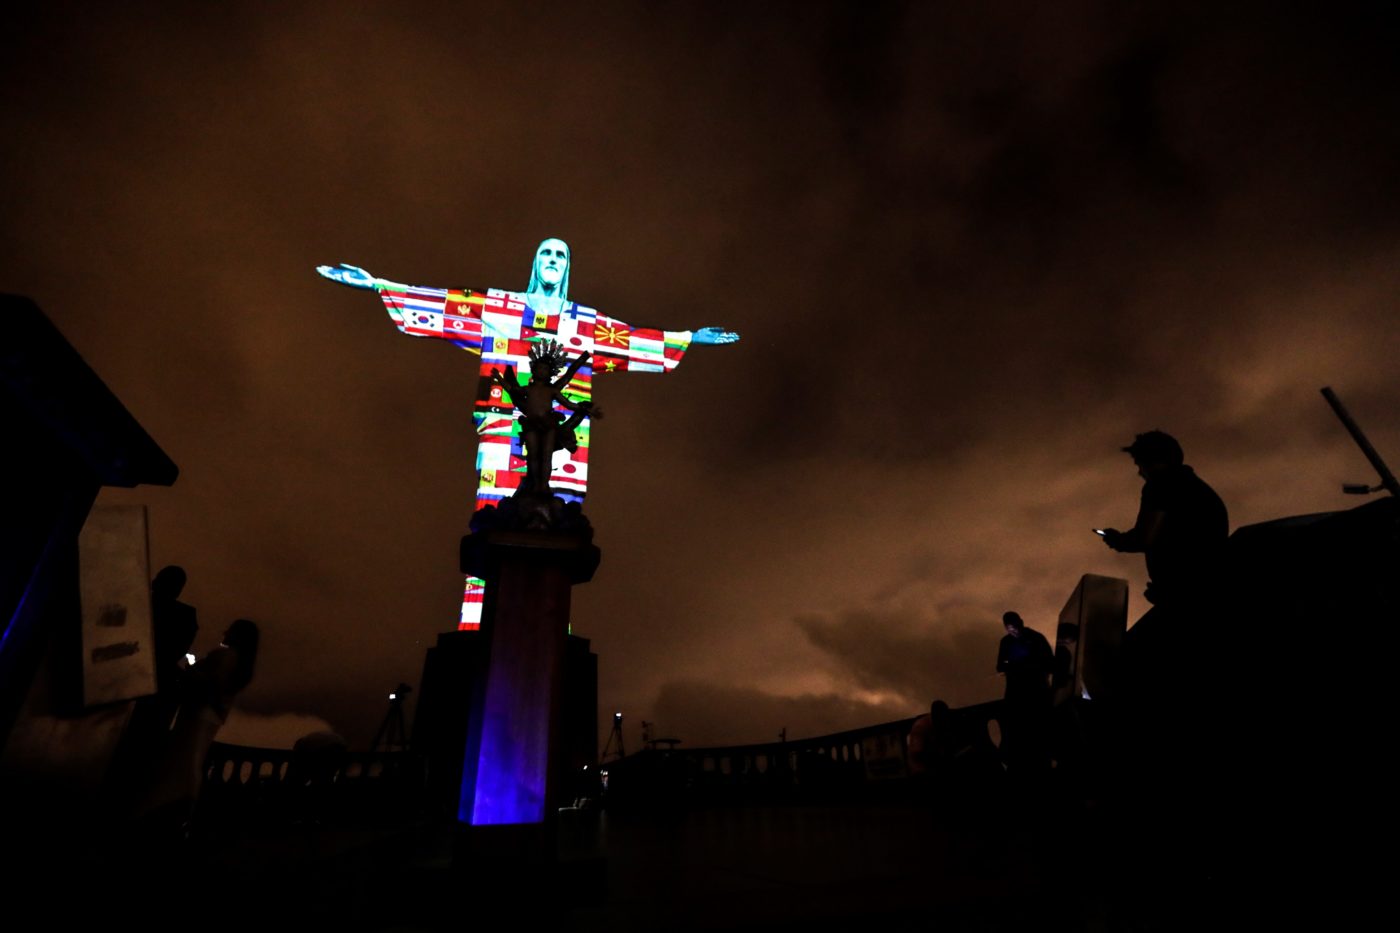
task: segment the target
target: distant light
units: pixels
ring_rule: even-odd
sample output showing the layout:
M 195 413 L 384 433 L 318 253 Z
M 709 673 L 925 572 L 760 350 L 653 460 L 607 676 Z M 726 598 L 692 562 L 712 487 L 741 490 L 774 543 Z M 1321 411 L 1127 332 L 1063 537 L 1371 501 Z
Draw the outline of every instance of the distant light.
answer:
M 1081 697 L 1086 700 L 1092 699 L 1091 698 L 1090 694 L 1086 686 L 1081 688 Z
M 397 693 L 392 693 L 392 691 L 389 695 L 389 699 L 392 701 L 397 699 Z
M 186 653 L 184 657 L 188 665 L 194 665 L 196 662 L 196 656 L 192 653 Z
M 589 766 L 585 764 L 583 767 L 583 770 L 588 770 Z

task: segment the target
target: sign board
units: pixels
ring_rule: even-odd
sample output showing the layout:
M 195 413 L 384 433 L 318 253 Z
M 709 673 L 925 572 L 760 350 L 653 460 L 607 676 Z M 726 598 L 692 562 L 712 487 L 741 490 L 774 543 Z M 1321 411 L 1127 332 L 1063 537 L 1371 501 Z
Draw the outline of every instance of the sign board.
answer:
M 1113 692 L 1115 671 L 1127 622 L 1128 590 L 1127 580 L 1087 574 L 1081 579 L 1059 616 L 1057 630 L 1055 683 L 1057 704 L 1073 698 L 1104 699 Z
M 83 705 L 91 707 L 127 700 L 156 692 L 151 606 L 146 507 L 142 506 L 97 506 L 92 509 L 79 537 L 79 560 L 83 686 Z

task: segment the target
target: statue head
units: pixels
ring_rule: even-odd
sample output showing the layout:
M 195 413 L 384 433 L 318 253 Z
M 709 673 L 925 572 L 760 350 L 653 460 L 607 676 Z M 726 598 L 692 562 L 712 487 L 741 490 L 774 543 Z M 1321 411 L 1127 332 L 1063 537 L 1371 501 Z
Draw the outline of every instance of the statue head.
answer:
M 532 266 L 532 271 L 526 294 L 542 294 L 562 300 L 567 300 L 569 273 L 571 262 L 571 251 L 565 242 L 556 238 L 547 238 L 538 245 Z

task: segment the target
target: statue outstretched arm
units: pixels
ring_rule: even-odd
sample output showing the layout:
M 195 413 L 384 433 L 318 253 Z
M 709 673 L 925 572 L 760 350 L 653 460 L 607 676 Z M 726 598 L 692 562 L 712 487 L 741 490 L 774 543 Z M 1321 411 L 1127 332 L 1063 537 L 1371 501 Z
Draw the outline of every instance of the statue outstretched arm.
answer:
M 395 326 L 404 334 L 417 337 L 433 337 L 447 340 L 462 348 L 479 355 L 481 351 L 482 327 L 480 294 L 471 291 L 412 286 L 377 277 L 362 268 L 344 262 L 335 266 L 320 265 L 316 271 L 326 279 L 355 288 L 376 291 Z
M 595 374 L 624 371 L 633 372 L 670 372 L 677 367 L 690 347 L 697 344 L 720 344 L 737 342 L 739 334 L 717 327 L 704 327 L 694 331 L 687 330 L 673 331 L 639 327 L 599 313 L 594 331 L 592 368 Z

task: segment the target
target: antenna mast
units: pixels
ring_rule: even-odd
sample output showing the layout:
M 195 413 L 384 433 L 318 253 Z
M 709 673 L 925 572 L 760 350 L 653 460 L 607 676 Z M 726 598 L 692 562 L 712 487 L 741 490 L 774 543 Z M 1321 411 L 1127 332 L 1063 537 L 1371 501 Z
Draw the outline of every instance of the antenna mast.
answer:
M 1351 417 L 1339 399 L 1330 387 L 1323 387 L 1320 391 L 1378 474 L 1381 482 L 1378 487 L 1344 488 L 1347 492 L 1369 493 L 1384 489 L 1394 496 L 1400 499 L 1400 484 L 1360 428 Z

